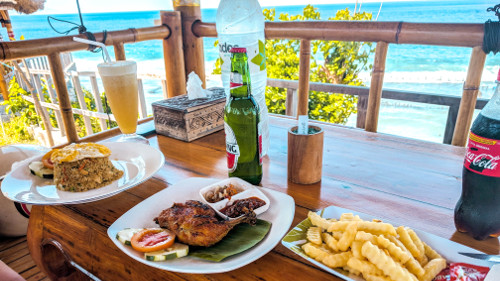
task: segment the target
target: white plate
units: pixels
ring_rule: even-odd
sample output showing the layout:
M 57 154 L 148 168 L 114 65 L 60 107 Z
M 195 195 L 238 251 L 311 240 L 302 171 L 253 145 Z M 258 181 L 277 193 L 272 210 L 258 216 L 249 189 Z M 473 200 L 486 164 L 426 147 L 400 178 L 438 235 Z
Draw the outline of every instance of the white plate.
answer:
M 62 191 L 56 188 L 52 179 L 43 179 L 30 173 L 28 166 L 31 161 L 40 160 L 43 155 L 23 161 L 12 170 L 5 178 L 2 182 L 1 189 L 4 196 L 11 200 L 28 204 L 46 205 L 69 204 L 84 203 L 98 200 L 109 197 L 132 187 L 152 177 L 164 164 L 164 158 L 163 153 L 148 145 L 135 143 L 124 143 L 110 142 L 102 144 L 108 147 L 112 152 L 109 158 L 117 169 L 124 171 L 124 175 L 119 179 L 104 187 L 82 192 L 74 192 Z
M 178 259 L 161 262 L 154 262 L 145 260 L 142 254 L 119 242 L 116 238 L 116 234 L 121 230 L 128 228 L 137 228 L 158 227 L 152 220 L 164 209 L 171 207 L 174 202 L 181 203 L 191 199 L 200 200 L 199 190 L 204 187 L 217 181 L 217 179 L 197 178 L 190 178 L 169 187 L 151 196 L 135 206 L 120 217 L 108 228 L 108 235 L 118 248 L 132 258 L 144 264 L 157 268 L 174 272 L 204 274 L 225 272 L 233 270 L 246 265 L 258 259 L 273 249 L 287 232 L 293 220 L 295 208 L 295 204 L 293 198 L 289 195 L 265 188 L 261 189 L 272 202 L 268 211 L 257 217 L 272 223 L 270 231 L 265 238 L 252 248 L 242 253 L 227 258 L 220 262 L 213 262 L 188 256 Z
M 412 228 L 422 240 L 446 259 L 448 263 L 453 262 L 460 262 L 482 266 L 492 267 L 493 263 L 463 256 L 457 252 L 482 253 L 473 249 L 438 236 Z M 306 255 L 300 246 L 305 243 L 306 232 L 305 225 L 309 224 L 306 219 L 293 228 L 282 240 L 282 244 L 300 256 L 305 259 L 326 271 L 331 273 L 345 280 L 352 281 L 360 281 L 365 280 L 360 277 L 350 274 L 343 270 L 330 268 Z M 358 212 L 334 206 L 330 206 L 319 212 L 317 212 L 325 218 L 340 218 L 342 213 L 352 213 L 359 216 L 361 219 L 370 221 L 378 218 L 373 216 Z M 384 222 L 391 223 L 396 227 L 399 225 L 384 219 Z

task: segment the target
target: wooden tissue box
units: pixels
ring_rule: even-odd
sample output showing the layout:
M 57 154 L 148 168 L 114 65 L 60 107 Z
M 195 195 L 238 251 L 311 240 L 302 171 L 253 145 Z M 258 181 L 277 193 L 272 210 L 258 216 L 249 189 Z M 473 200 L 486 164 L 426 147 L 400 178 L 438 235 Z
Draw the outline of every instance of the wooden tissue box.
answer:
M 187 95 L 182 95 L 152 103 L 155 128 L 157 133 L 163 135 L 185 141 L 189 142 L 212 133 L 224 129 L 224 109 L 226 98 L 224 88 L 209 88 L 212 93 L 209 97 L 191 100 L 188 99 Z

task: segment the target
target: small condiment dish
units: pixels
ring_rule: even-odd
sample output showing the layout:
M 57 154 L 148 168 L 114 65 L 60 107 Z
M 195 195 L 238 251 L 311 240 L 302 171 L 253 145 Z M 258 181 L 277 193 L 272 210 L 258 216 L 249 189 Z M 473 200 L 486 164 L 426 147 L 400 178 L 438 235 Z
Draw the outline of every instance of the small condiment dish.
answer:
M 204 203 L 207 204 L 215 210 L 219 216 L 226 220 L 233 220 L 238 218 L 242 216 L 233 218 L 229 217 L 221 212 L 220 210 L 228 206 L 230 206 L 237 200 L 249 198 L 256 197 L 264 201 L 265 205 L 255 209 L 254 211 L 256 215 L 262 214 L 268 209 L 270 205 L 270 201 L 268 197 L 257 187 L 250 184 L 245 181 L 238 178 L 231 178 L 224 180 L 208 186 L 200 190 L 200 196 Z M 221 186 L 225 186 L 226 185 L 233 185 L 236 189 L 241 191 L 230 197 L 230 199 L 226 198 L 220 201 L 213 203 L 208 202 L 204 195 L 212 190 L 216 189 Z

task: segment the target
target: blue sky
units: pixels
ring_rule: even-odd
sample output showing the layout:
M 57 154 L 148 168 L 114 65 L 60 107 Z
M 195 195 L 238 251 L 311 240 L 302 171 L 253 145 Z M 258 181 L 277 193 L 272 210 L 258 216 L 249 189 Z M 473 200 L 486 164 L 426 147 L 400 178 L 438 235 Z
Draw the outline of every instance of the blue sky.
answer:
M 80 6 L 83 13 L 91 13 L 130 11 L 170 10 L 172 10 L 172 1 L 166 0 L 145 0 L 141 1 L 133 0 L 80 0 Z M 45 9 L 36 13 L 37 14 L 54 14 L 77 13 L 77 6 L 75 0 L 46 0 L 45 5 Z M 355 0 L 259 0 L 261 6 L 301 5 L 308 4 L 322 4 L 345 3 L 355 3 Z M 219 0 L 201 0 L 201 4 L 202 8 L 217 8 Z M 409 1 L 407 0 L 360 0 L 357 2 L 378 2 L 401 1 Z

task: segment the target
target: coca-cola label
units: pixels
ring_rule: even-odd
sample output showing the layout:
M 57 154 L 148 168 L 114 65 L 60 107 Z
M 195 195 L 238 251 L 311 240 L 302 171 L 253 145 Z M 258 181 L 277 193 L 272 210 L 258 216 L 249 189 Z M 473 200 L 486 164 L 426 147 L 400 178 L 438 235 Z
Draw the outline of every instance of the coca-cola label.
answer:
M 230 89 L 234 89 L 243 86 L 243 77 L 240 73 L 236 72 L 231 72 L 230 77 Z
M 500 177 L 500 169 L 499 165 L 500 161 L 500 141 L 481 137 L 471 132 L 469 136 L 469 141 L 467 151 L 464 162 L 464 166 L 470 171 L 479 174 L 487 176 L 496 177 Z
M 239 156 L 240 154 L 239 148 L 234 132 L 230 126 L 225 122 L 224 123 L 224 127 L 226 139 L 226 145 L 227 159 L 228 169 L 230 173 L 234 172 L 236 170 Z

